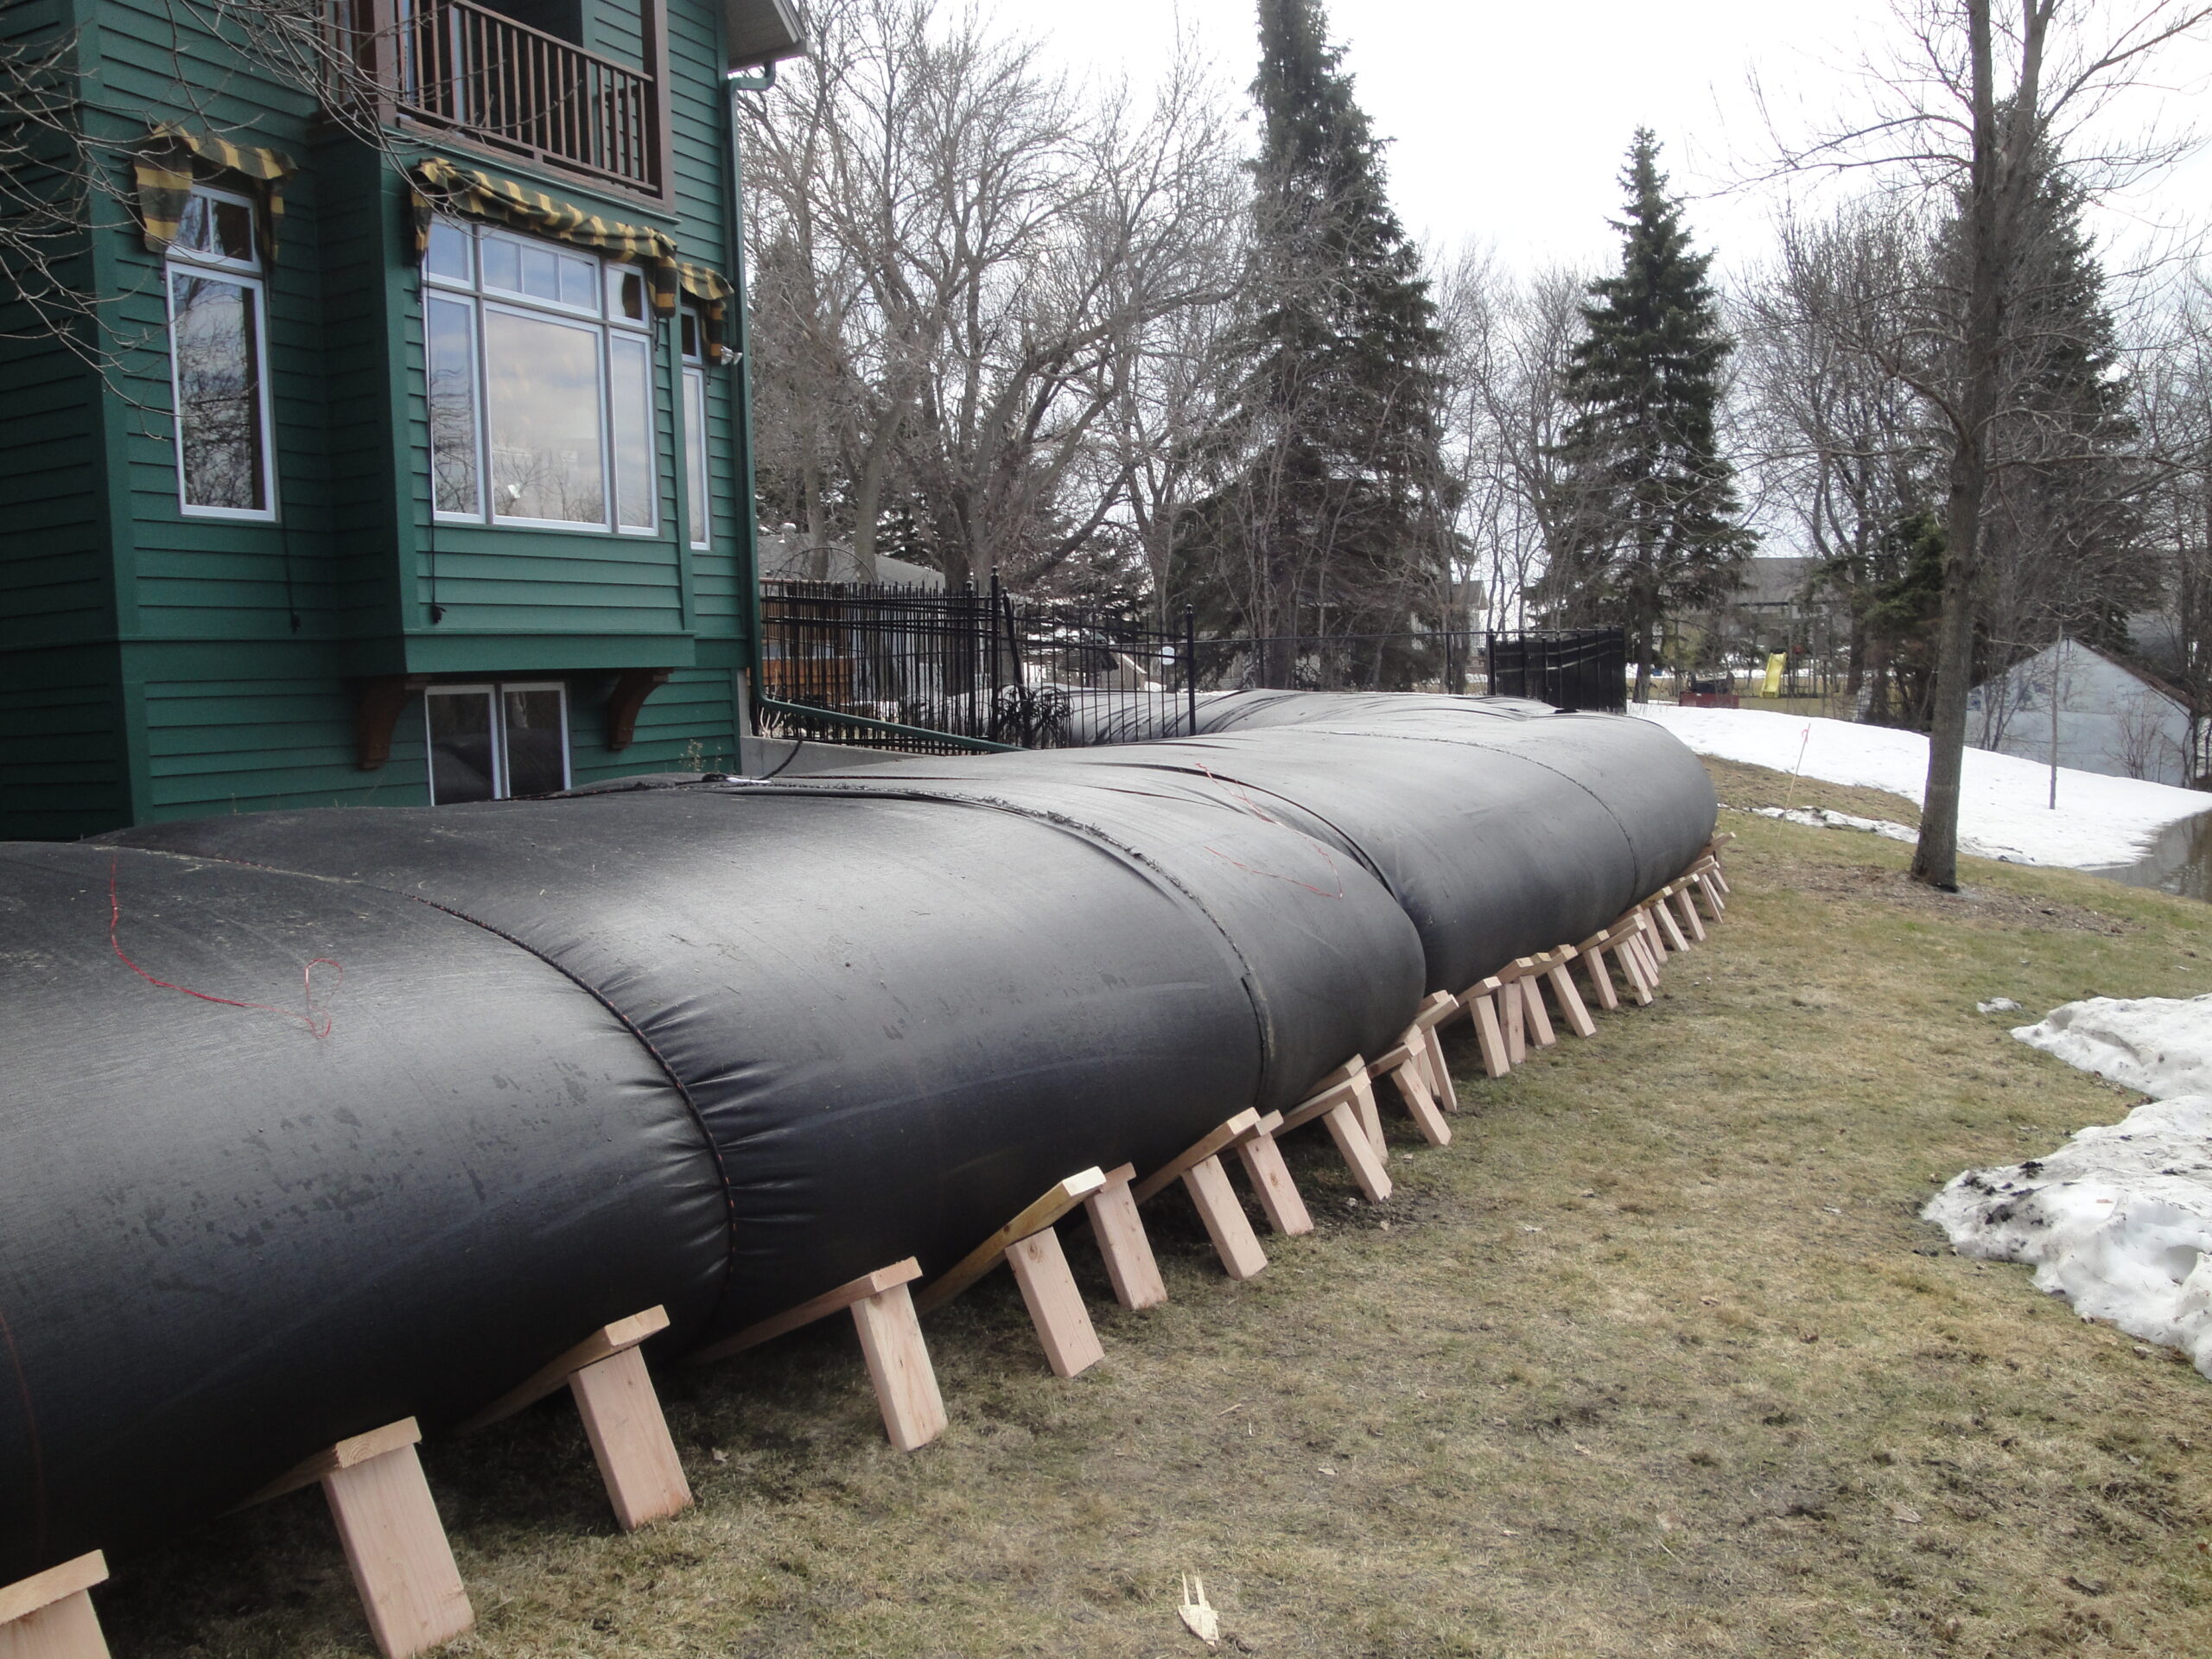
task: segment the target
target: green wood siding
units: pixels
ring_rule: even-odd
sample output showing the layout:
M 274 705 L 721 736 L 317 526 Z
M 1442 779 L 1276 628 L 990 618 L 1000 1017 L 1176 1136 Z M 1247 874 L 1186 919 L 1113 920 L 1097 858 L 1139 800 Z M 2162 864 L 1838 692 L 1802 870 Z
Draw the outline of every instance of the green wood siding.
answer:
M 664 530 L 651 537 L 431 524 L 418 279 L 406 235 L 404 160 L 440 148 L 462 164 L 517 177 L 601 214 L 669 230 L 690 260 L 728 271 L 728 147 L 717 0 L 677 0 L 668 29 L 671 192 L 664 205 L 642 201 L 454 145 L 409 142 L 395 161 L 330 128 L 303 94 L 253 73 L 199 14 L 152 0 L 17 0 L 0 9 L 0 39 L 79 29 L 88 127 L 118 145 L 165 118 L 287 151 L 297 162 L 266 295 L 279 518 L 274 524 L 185 516 L 178 505 L 163 265 L 122 204 L 100 204 L 81 257 L 87 278 L 111 303 L 112 385 L 53 342 L 0 345 L 0 835 L 69 836 L 146 818 L 285 807 L 417 804 L 428 798 L 420 698 L 402 713 L 386 766 L 365 773 L 356 765 L 353 680 L 380 673 L 565 680 L 576 780 L 735 760 L 731 671 L 745 661 L 749 503 L 741 503 L 739 378 L 708 370 L 715 545 L 691 550 L 681 540 L 681 372 L 672 327 L 657 329 L 656 412 Z M 604 699 L 614 670 L 650 665 L 674 671 L 642 710 L 634 742 L 619 755 L 605 748 Z M 644 66 L 638 0 L 586 0 L 583 32 L 591 48 Z M 430 620 L 433 549 L 442 622 Z

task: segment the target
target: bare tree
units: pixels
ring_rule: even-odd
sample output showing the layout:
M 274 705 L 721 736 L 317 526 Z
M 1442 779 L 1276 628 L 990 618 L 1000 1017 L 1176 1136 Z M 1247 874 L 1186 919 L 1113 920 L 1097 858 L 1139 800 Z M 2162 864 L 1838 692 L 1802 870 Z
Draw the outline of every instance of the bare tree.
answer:
M 821 48 L 814 61 L 787 78 L 797 95 L 763 102 L 749 126 L 762 308 L 755 326 L 764 398 L 796 416 L 771 459 L 819 536 L 835 517 L 867 569 L 886 502 L 894 495 L 915 506 L 930 552 L 954 581 L 994 570 L 1035 581 L 1126 522 L 1135 476 L 1125 456 L 1129 393 L 1162 321 L 1224 297 L 1219 245 L 1230 207 L 1231 156 L 1219 105 L 1192 70 L 1173 77 L 1147 108 L 1122 88 L 1085 98 L 1043 67 L 1033 43 L 992 35 L 973 15 L 950 15 L 931 0 L 835 0 L 815 17 Z
M 1944 565 L 1928 780 L 1913 875 L 1947 891 L 1956 887 L 1958 809 L 1994 435 L 2012 400 L 2021 355 L 2018 294 L 2039 183 L 2059 162 L 2091 196 L 2171 162 L 2183 146 L 2158 134 L 2130 138 L 2108 136 L 2113 106 L 2167 47 L 2205 33 L 2212 7 L 2179 0 L 1899 0 L 1897 44 L 1865 68 L 1872 111 L 1811 143 L 1787 147 L 1788 168 L 1872 169 L 1898 193 L 1951 206 L 1957 220 L 1946 280 L 1931 289 L 1921 332 L 1874 345 L 1939 416 L 1948 436 Z
M 1560 458 L 1564 435 L 1575 411 L 1566 392 L 1567 365 L 1583 327 L 1581 308 L 1589 274 L 1567 268 L 1547 268 L 1518 283 L 1503 274 L 1487 254 L 1469 249 L 1445 265 L 1436 277 L 1440 311 L 1446 339 L 1446 456 L 1460 487 L 1457 526 L 1487 590 L 1491 626 L 1510 628 L 1526 624 L 1530 592 L 1583 508 L 1577 495 L 1579 474 Z

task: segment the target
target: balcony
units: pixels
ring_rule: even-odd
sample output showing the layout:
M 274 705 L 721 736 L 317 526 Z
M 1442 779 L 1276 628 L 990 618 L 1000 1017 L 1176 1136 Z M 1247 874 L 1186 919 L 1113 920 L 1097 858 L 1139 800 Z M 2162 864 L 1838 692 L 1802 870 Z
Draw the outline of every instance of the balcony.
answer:
M 388 121 L 444 130 L 473 143 L 626 189 L 657 195 L 663 192 L 662 79 L 470 0 L 366 0 L 353 59 L 375 88 Z M 659 6 L 650 0 L 641 7 L 648 62 L 658 61 Z

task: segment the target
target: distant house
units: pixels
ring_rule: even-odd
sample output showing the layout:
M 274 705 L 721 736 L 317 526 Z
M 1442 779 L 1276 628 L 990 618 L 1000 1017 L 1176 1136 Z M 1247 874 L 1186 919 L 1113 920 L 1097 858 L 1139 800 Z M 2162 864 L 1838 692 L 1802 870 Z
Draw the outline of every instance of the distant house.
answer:
M 66 838 L 152 820 L 278 807 L 452 803 L 526 794 L 735 753 L 758 639 L 739 201 L 730 79 L 804 48 L 782 0 L 342 0 L 296 10 L 325 29 L 334 85 L 312 92 L 206 8 L 151 8 L 124 0 L 0 3 L 0 42 L 32 51 L 68 43 L 80 98 L 67 117 L 120 161 L 71 247 L 99 318 L 66 340 L 32 327 L 10 293 L 0 307 L 0 836 Z
M 844 584 L 865 583 L 941 591 L 947 586 L 944 575 L 937 569 L 878 554 L 872 571 L 864 573 L 849 543 L 829 543 L 817 546 L 789 524 L 772 531 L 764 524 L 758 532 L 758 567 L 761 582 L 824 581 Z
M 2155 677 L 2077 640 L 2062 639 L 1969 693 L 1968 738 L 1977 747 L 2041 761 L 2085 771 L 2186 786 L 2207 773 L 2202 731 L 2195 730 L 2186 702 Z

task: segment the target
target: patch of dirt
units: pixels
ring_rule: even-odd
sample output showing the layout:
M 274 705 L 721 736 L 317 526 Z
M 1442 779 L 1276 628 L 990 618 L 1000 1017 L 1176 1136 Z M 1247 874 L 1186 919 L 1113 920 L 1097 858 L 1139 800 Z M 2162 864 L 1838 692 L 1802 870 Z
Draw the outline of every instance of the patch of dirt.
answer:
M 1952 919 L 2020 927 L 2085 931 L 2120 938 L 2137 930 L 2133 925 L 2086 907 L 1968 885 L 1955 893 L 1945 893 L 1912 880 L 1905 872 L 1865 865 L 1826 866 L 1806 863 L 1793 872 L 1793 885 L 1802 890 L 1827 895 L 1885 902 L 1904 909 Z

